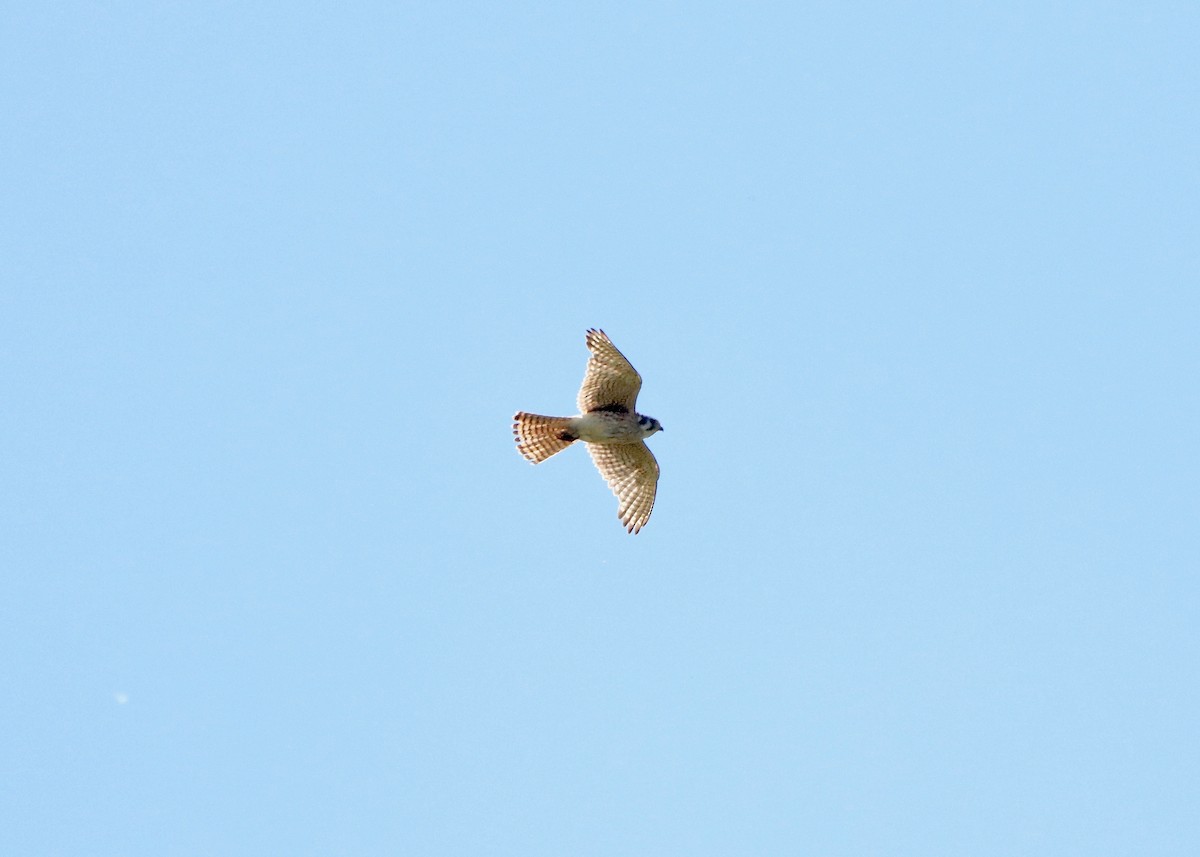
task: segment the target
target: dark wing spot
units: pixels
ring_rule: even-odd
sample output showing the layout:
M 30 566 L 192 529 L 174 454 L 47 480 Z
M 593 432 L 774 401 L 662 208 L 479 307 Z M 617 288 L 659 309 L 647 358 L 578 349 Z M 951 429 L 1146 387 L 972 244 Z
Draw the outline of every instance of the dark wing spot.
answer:
M 569 431 L 563 430 L 558 435 L 559 440 L 568 442 L 572 442 L 579 439 Z
M 620 414 L 629 414 L 629 409 L 625 406 L 618 403 L 611 403 L 590 409 L 589 413 L 602 412 L 608 412 Z

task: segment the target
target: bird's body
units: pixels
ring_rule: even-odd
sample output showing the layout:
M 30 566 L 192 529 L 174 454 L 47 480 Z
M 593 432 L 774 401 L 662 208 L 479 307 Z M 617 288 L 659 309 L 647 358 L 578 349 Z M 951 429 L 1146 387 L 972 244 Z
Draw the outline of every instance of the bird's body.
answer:
M 551 417 L 523 412 L 515 414 L 513 429 L 519 453 L 536 465 L 578 441 L 586 443 L 595 464 L 619 500 L 618 515 L 630 533 L 637 533 L 648 520 L 654 505 L 659 467 L 643 439 L 663 429 L 661 424 L 653 418 L 636 413 L 635 406 L 642 379 L 602 331 L 589 329 L 586 340 L 591 354 L 578 399 L 580 414 L 574 417 Z
M 578 439 L 587 443 L 608 444 L 637 442 L 659 430 L 658 428 L 648 429 L 648 424 L 639 422 L 639 414 L 622 413 L 609 411 L 594 411 L 571 419 L 569 429 Z

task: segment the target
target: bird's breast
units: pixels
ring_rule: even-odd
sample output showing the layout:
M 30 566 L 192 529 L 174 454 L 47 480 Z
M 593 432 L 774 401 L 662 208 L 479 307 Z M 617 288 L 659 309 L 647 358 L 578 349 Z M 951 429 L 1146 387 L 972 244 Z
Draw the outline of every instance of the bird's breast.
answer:
M 591 443 L 630 443 L 642 439 L 643 433 L 636 414 L 630 413 L 625 414 L 601 411 L 594 411 L 572 419 L 571 430 L 581 440 Z

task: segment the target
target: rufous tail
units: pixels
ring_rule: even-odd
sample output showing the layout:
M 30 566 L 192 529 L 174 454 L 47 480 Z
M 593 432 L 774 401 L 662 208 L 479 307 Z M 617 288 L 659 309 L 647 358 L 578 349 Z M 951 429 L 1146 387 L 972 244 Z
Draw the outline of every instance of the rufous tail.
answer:
M 569 431 L 571 419 L 566 417 L 551 417 L 523 412 L 519 412 L 514 415 L 513 431 L 518 450 L 523 457 L 535 464 L 542 462 L 571 445 L 578 438 Z

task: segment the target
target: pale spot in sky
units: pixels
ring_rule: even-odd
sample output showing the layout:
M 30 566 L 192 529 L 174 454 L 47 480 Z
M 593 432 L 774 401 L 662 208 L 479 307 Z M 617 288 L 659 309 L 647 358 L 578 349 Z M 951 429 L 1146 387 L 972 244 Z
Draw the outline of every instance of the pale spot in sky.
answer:
M 126 704 L 129 698 L 127 694 L 118 690 L 113 693 L 113 697 L 118 705 L 122 705 Z

